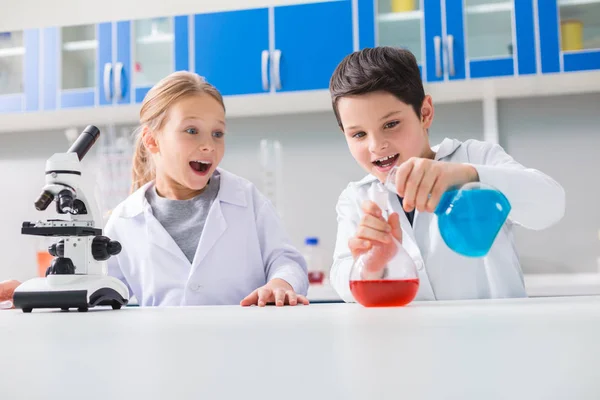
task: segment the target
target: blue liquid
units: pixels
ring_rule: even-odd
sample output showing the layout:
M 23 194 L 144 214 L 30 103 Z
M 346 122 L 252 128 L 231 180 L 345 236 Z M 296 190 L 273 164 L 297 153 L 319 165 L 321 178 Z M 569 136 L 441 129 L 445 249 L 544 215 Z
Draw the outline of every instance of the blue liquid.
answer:
M 498 233 L 506 220 L 511 209 L 510 203 L 501 192 L 495 190 L 478 188 L 463 191 L 454 190 L 444 193 L 435 212 L 438 217 L 438 224 L 441 236 L 449 248 L 462 255 L 470 257 L 482 257 L 488 253 Z

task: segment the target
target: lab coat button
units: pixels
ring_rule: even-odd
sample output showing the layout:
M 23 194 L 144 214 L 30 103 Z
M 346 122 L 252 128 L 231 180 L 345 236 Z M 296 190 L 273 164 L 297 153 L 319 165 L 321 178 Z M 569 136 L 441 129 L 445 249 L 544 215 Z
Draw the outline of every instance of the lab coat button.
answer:
M 417 270 L 421 271 L 424 267 L 424 262 L 420 260 L 419 260 L 415 262 Z

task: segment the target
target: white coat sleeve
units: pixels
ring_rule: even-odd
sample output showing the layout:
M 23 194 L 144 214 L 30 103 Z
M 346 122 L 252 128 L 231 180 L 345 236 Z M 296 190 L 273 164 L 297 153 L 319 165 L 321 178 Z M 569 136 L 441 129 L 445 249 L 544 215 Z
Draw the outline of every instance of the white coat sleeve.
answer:
M 257 213 L 257 230 L 267 281 L 277 278 L 282 279 L 289 283 L 297 294 L 306 296 L 309 284 L 308 279 L 307 265 L 303 256 L 291 243 L 285 232 L 282 222 L 273 206 L 268 200 L 264 199 L 264 201 Z
M 358 211 L 350 196 L 353 189 L 350 187 L 344 190 L 340 196 L 336 207 L 338 227 L 336 242 L 334 253 L 334 261 L 330 271 L 330 283 L 344 302 L 356 302 L 349 287 L 350 276 L 353 260 L 348 244 L 349 239 L 355 235 L 360 219 Z
M 127 287 L 129 292 L 130 297 L 133 296 L 133 292 L 127 280 L 124 275 L 120 265 L 119 259 L 125 256 L 125 247 L 119 238 L 117 231 L 115 228 L 115 223 L 114 218 L 119 218 L 112 215 L 109 219 L 104 230 L 104 234 L 112 240 L 115 240 L 120 242 L 122 246 L 122 250 L 119 254 L 115 256 L 111 256 L 107 261 L 107 274 L 118 279 L 124 283 Z
M 539 230 L 547 228 L 558 222 L 563 217 L 565 209 L 565 192 L 561 185 L 548 176 L 537 170 L 525 167 L 516 161 L 498 145 L 484 142 L 473 142 L 468 146 L 469 159 L 480 161 L 472 164 L 477 170 L 480 182 L 494 186 L 506 196 L 512 207 L 509 217 L 512 222 L 530 229 Z

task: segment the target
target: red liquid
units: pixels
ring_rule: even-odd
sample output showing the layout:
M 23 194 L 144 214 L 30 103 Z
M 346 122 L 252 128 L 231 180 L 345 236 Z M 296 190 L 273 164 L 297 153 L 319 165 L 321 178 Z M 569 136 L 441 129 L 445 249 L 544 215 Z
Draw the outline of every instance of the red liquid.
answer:
M 415 297 L 418 291 L 419 283 L 419 279 L 407 279 L 405 280 L 358 280 L 350 281 L 350 289 L 356 301 L 366 307 L 386 307 L 403 306 L 411 302 Z
M 324 280 L 325 275 L 324 272 L 320 271 L 309 271 L 308 273 L 309 283 L 312 284 L 322 284 Z

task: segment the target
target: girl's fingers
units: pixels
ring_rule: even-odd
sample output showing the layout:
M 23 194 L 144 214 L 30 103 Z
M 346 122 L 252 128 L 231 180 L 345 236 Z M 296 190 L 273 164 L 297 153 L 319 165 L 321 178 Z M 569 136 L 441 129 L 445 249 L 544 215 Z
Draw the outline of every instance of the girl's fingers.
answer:
M 258 290 L 255 290 L 240 302 L 240 305 L 243 306 L 250 306 L 258 303 Z
M 297 301 L 302 304 L 305 305 L 309 305 L 310 303 L 308 299 L 305 296 L 301 295 L 297 295 Z
M 273 293 L 270 289 L 263 287 L 262 287 L 258 289 L 258 307 L 262 307 L 266 306 L 267 302 L 273 297 Z
M 285 296 L 287 297 L 288 303 L 290 306 L 294 306 L 297 305 L 297 297 L 296 293 L 292 290 L 289 290 L 285 292 Z
M 273 294 L 275 298 L 275 302 L 276 306 L 285 306 L 286 292 L 284 289 L 278 288 L 273 290 Z

